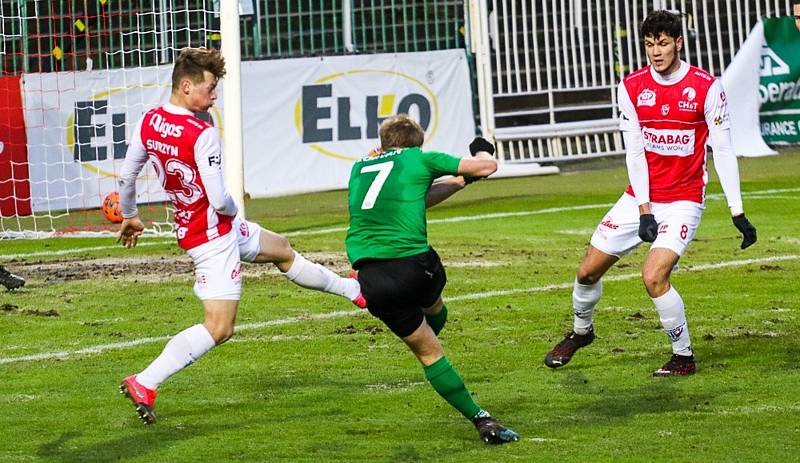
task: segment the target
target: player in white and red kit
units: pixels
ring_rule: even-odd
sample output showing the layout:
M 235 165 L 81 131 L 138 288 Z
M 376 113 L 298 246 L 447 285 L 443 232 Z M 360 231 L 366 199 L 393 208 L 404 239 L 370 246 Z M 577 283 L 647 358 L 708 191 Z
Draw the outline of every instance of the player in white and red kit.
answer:
M 223 57 L 216 50 L 184 49 L 176 59 L 172 76 L 172 93 L 168 103 L 147 112 L 135 127 L 120 175 L 120 194 L 123 219 L 119 240 L 127 247 L 134 247 L 144 228 L 137 212 L 135 182 L 145 163 L 150 160 L 175 208 L 175 219 L 178 244 L 192 257 L 195 267 L 195 292 L 202 301 L 205 315 L 203 323 L 192 326 L 171 338 L 160 355 L 141 373 L 124 378 L 120 391 L 132 399 L 140 417 L 148 424 L 155 421 L 154 402 L 158 385 L 232 336 L 241 290 L 240 261 L 275 264 L 282 273 L 298 285 L 346 297 L 361 308 L 366 306 L 356 279 L 340 277 L 322 266 L 308 261 L 293 250 L 286 239 L 255 224 L 236 218 L 237 207 L 223 184 L 221 145 L 217 129 L 193 115 L 208 110 L 215 102 L 217 81 L 225 74 Z
M 694 373 L 696 369 L 682 298 L 670 283 L 670 274 L 695 234 L 704 208 L 707 179 L 705 144 L 709 143 L 713 149 L 714 162 L 735 226 L 743 235 L 742 250 L 756 242 L 756 230 L 745 217 L 741 199 L 737 161 L 730 144 L 729 119 L 725 95 L 720 82 L 709 74 L 680 60 L 679 55 L 683 42 L 680 17 L 665 10 L 649 14 L 640 28 L 650 65 L 627 76 L 618 86 L 618 98 L 630 185 L 627 190 L 601 221 L 593 235 L 585 257 L 578 271 L 573 290 L 574 323 L 572 331 L 545 356 L 545 365 L 555 369 L 568 363 L 575 352 L 594 341 L 593 312 L 602 292 L 602 275 L 622 257 L 644 242 L 653 242 L 644 262 L 642 276 L 645 287 L 658 312 L 662 326 L 672 343 L 672 358 L 655 372 L 654 376 L 682 376 Z

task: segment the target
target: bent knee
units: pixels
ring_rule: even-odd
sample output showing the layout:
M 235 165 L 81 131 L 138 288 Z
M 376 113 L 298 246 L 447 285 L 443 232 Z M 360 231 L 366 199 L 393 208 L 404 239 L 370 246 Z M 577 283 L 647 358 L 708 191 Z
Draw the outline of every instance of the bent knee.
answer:
M 255 261 L 260 263 L 269 262 L 279 265 L 293 261 L 294 256 L 294 252 L 287 238 L 277 234 L 268 232 L 262 232 L 262 237 L 260 241 L 260 249 Z
M 278 262 L 286 262 L 292 260 L 294 257 L 294 251 L 289 242 L 285 237 L 282 236 L 274 242 L 274 250 L 273 252 L 275 257 Z
M 667 276 L 659 272 L 645 270 L 642 275 L 642 281 L 648 292 L 651 297 L 657 297 L 664 294 L 669 288 L 670 284 Z
M 209 327 L 207 328 L 211 336 L 214 340 L 216 345 L 220 345 L 230 339 L 234 334 L 234 326 L 225 324 L 227 325 L 220 325 Z
M 602 273 L 595 271 L 591 269 L 586 269 L 582 267 L 578 270 L 577 276 L 577 280 L 579 284 L 584 285 L 592 285 L 598 282 L 602 278 Z

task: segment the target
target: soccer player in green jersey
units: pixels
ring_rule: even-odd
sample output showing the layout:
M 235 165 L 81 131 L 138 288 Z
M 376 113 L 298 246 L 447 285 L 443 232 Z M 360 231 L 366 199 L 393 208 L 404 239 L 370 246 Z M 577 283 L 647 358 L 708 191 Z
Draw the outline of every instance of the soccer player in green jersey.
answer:
M 346 239 L 346 248 L 371 314 L 380 319 L 399 337 L 404 341 L 423 366 L 427 380 L 442 397 L 475 425 L 482 440 L 493 445 L 519 440 L 519 435 L 501 424 L 474 401 L 461 378 L 445 356 L 438 335 L 447 320 L 447 309 L 441 296 L 446 280 L 445 270 L 438 255 L 427 241 L 426 208 L 444 200 L 462 188 L 465 183 L 488 176 L 496 171 L 498 165 L 492 156 L 494 148 L 486 139 L 476 138 L 469 147 L 474 157 L 461 159 L 442 152 L 421 151 L 425 133 L 418 123 L 404 114 L 385 119 L 378 130 L 382 148 L 377 154 L 354 163 L 349 183 L 349 201 L 350 225 Z M 433 184 L 435 179 L 445 175 L 457 176 L 448 181 Z

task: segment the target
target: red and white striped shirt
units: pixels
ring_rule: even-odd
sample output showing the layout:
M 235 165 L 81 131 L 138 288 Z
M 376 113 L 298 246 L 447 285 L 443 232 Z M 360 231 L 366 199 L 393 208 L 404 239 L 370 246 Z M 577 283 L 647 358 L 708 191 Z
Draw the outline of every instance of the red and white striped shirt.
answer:
M 172 201 L 175 208 L 174 218 L 179 246 L 184 249 L 191 249 L 230 232 L 232 221 L 237 211 L 232 199 L 224 188 L 221 165 L 222 160 L 220 139 L 216 128 L 194 116 L 189 110 L 170 104 L 146 112 L 137 125 L 132 136 L 120 177 L 120 192 L 123 217 L 129 218 L 137 215 L 135 196 L 135 180 L 147 160 L 151 161 L 165 191 Z
M 719 81 L 705 71 L 682 62 L 679 70 L 669 76 L 662 76 L 647 66 L 627 76 L 619 86 L 618 97 L 621 115 L 620 126 L 624 133 L 636 133 L 635 137 L 625 137 L 627 147 L 630 184 L 626 192 L 636 197 L 639 204 L 649 202 L 666 203 L 685 200 L 703 204 L 705 199 L 705 187 L 708 181 L 705 144 L 711 139 L 715 163 L 732 212 L 741 210 L 738 169 L 729 141 L 729 118 L 725 95 Z M 643 152 L 644 163 L 639 155 Z

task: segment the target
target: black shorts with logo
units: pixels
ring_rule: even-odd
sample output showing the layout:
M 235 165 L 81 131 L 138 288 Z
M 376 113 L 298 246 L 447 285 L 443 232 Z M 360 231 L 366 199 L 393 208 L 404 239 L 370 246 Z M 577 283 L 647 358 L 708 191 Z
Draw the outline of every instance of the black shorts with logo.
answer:
M 420 325 L 425 317 L 421 309 L 432 306 L 439 298 L 446 284 L 446 274 L 438 254 L 432 248 L 428 251 L 407 257 L 395 259 L 365 259 L 356 263 L 355 267 L 358 271 L 358 278 L 363 296 L 367 299 L 369 313 L 382 320 L 397 336 L 402 338 L 412 334 Z

